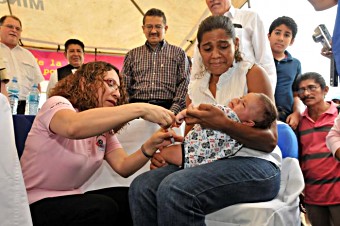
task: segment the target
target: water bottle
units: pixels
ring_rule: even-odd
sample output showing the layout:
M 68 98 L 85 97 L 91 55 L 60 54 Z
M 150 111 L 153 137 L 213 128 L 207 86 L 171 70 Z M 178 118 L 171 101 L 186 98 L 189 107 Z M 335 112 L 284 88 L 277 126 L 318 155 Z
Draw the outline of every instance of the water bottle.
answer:
M 27 99 L 26 103 L 28 106 L 28 114 L 31 115 L 36 115 L 38 111 L 39 102 L 40 98 L 40 92 L 39 92 L 37 84 L 34 84 L 27 97 Z
M 17 110 L 19 98 L 19 87 L 18 82 L 16 77 L 13 77 L 10 86 L 8 86 L 7 90 L 9 98 L 11 110 L 12 114 L 15 115 L 17 114 Z

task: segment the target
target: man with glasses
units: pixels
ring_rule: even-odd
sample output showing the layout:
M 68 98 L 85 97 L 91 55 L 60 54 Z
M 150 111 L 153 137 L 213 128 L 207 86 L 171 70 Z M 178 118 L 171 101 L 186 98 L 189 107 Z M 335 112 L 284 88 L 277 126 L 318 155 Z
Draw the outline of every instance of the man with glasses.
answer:
M 46 93 L 48 94 L 50 89 L 54 87 L 57 82 L 67 76 L 75 72 L 84 62 L 84 49 L 85 47 L 83 42 L 77 39 L 68 39 L 65 43 L 65 50 L 64 55 L 66 59 L 67 59 L 69 64 L 60 68 L 56 70 L 51 74 L 49 82 Z
M 171 110 L 176 114 L 186 107 L 185 100 L 189 81 L 190 69 L 188 59 L 185 52 L 179 47 L 169 44 L 165 39 L 165 34 L 168 28 L 165 15 L 161 10 L 153 8 L 146 12 L 144 16 L 142 29 L 147 40 L 144 45 L 131 50 L 127 54 L 124 60 L 124 65 L 122 71 L 131 103 L 136 102 L 144 102 L 161 106 Z
M 336 225 L 340 225 L 340 184 L 338 180 L 340 177 L 340 162 L 333 158 L 331 152 L 326 145 L 326 137 L 334 124 L 334 121 L 338 114 L 337 105 L 334 103 L 325 101 L 324 99 L 329 89 L 324 79 L 320 74 L 313 72 L 303 74 L 297 78 L 296 83 L 299 97 L 307 107 L 303 113 L 299 125 L 300 157 L 300 165 L 304 176 L 305 184 L 305 188 L 304 192 L 305 196 L 304 201 L 306 206 L 307 214 L 313 226 Z
M 18 114 L 25 114 L 26 97 L 34 84 L 38 84 L 38 88 L 40 91 L 40 84 L 44 79 L 36 60 L 32 53 L 26 49 L 18 45 L 19 41 L 21 37 L 22 28 L 22 24 L 19 18 L 15 16 L 10 15 L 6 15 L 0 18 L 0 35 L 1 41 L 0 45 L 4 63 L 8 74 L 11 80 L 15 75 L 17 78 L 20 91 L 19 96 L 19 101 L 17 111 Z M 11 81 L 10 82 L 6 85 L 10 85 Z

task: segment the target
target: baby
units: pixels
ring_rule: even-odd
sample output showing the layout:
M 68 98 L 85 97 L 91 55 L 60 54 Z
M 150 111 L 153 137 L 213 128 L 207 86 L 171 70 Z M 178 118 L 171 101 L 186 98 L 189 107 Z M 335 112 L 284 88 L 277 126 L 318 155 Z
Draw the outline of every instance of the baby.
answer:
M 180 166 L 187 168 L 212 162 L 216 160 L 233 156 L 243 145 L 225 133 L 216 130 L 208 129 L 204 129 L 197 123 L 186 135 L 182 144 L 175 144 L 162 149 L 161 154 L 168 163 Z M 221 105 L 213 105 L 224 111 L 229 118 L 233 120 L 249 126 L 266 129 L 270 127 L 277 117 L 277 112 L 274 104 L 266 95 L 259 93 L 248 93 L 248 94 L 240 98 L 233 99 L 229 102 L 228 107 Z M 186 116 L 186 109 L 176 115 L 176 123 L 181 124 L 184 120 Z

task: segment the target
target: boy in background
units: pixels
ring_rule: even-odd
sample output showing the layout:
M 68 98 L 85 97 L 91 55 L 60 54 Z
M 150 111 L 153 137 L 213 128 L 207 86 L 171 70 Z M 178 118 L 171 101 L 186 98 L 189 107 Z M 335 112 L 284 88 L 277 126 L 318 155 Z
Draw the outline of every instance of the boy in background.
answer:
M 274 20 L 270 26 L 268 36 L 276 68 L 277 76 L 277 83 L 275 91 L 275 102 L 279 115 L 278 119 L 286 123 L 294 130 L 296 129 L 299 123 L 300 114 L 299 107 L 301 102 L 300 101 L 296 91 L 294 89 L 294 82 L 299 74 L 301 74 L 301 64 L 299 60 L 293 57 L 286 49 L 294 43 L 294 40 L 297 33 L 297 25 L 293 19 L 285 15 Z

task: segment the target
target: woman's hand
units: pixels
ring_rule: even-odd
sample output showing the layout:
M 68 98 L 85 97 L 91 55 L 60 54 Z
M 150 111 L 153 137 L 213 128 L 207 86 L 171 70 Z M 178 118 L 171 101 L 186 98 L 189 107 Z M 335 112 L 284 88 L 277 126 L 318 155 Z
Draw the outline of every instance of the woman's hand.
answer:
M 167 146 L 175 142 L 181 142 L 183 139 L 183 137 L 176 134 L 172 129 L 167 129 L 161 128 L 153 134 L 144 144 L 144 148 L 147 152 L 147 154 L 152 155 L 159 149 L 161 150 L 162 148 Z
M 163 139 L 163 141 L 161 137 L 159 144 L 157 144 L 159 150 L 163 150 L 161 149 L 175 142 L 182 142 L 184 138 L 182 137 L 184 136 L 177 135 L 174 130 L 170 129 L 160 129 L 148 140 L 156 138 L 153 136 L 157 136 L 158 132 L 162 132 L 168 134 Z M 155 169 L 168 165 L 167 163 L 161 154 L 161 153 L 156 152 L 158 153 L 154 153 L 152 159 L 151 158 L 150 170 Z
M 175 116 L 175 122 L 173 126 L 178 127 L 182 124 L 185 119 L 186 115 L 186 113 L 187 109 L 184 109 Z
M 188 106 L 187 111 L 187 116 L 185 119 L 186 124 L 191 125 L 196 124 L 200 124 L 203 128 L 207 128 L 211 129 L 220 130 L 222 129 L 221 126 L 224 125 L 226 120 L 228 120 L 226 116 L 222 110 L 210 104 L 201 104 L 196 108 L 195 109 L 192 105 Z
M 141 106 L 144 111 L 144 112 L 141 116 L 142 119 L 159 124 L 162 128 L 168 128 L 172 125 L 175 120 L 175 116 L 173 112 L 162 107 L 155 105 L 144 103 L 137 103 L 140 104 L 144 105 L 142 106 Z

